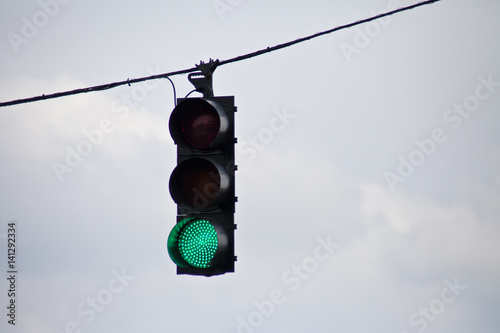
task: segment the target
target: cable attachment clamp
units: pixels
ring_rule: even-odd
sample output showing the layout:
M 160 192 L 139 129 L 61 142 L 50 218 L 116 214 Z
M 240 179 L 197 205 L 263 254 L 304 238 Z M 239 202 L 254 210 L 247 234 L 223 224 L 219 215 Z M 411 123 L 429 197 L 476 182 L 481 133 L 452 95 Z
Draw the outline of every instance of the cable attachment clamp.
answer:
M 194 66 L 201 72 L 193 72 L 188 75 L 188 79 L 194 86 L 196 91 L 202 93 L 204 98 L 209 98 L 214 96 L 213 89 L 212 79 L 212 75 L 219 63 L 218 59 L 216 60 L 210 59 L 208 63 L 204 63 L 203 61 L 200 61 L 200 64 Z

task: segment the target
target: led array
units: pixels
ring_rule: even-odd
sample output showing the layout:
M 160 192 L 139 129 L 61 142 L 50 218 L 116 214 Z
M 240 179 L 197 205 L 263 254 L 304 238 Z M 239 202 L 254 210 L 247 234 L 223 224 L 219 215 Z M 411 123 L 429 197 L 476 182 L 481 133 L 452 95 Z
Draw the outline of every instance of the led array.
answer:
M 219 133 L 220 127 L 220 119 L 216 110 L 209 107 L 198 106 L 185 110 L 180 120 L 181 134 L 184 141 L 191 147 L 195 149 L 209 149 Z
M 214 256 L 218 245 L 218 239 L 216 230 L 208 221 L 199 219 L 185 226 L 181 232 L 179 238 L 179 243 L 178 243 L 180 254 L 187 263 L 195 267 L 202 268 L 208 268 L 210 263 Z

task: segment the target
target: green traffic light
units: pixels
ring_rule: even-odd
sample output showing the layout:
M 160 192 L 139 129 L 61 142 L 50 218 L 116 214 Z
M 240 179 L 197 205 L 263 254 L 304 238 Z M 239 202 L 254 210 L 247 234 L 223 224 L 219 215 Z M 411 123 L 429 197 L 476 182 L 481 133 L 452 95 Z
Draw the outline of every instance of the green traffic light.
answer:
M 200 268 L 207 268 L 212 260 L 218 247 L 218 237 L 215 228 L 206 220 L 198 219 L 187 225 L 180 233 L 178 245 L 179 251 L 182 257 L 189 265 Z
M 177 223 L 168 236 L 167 245 L 169 255 L 174 262 L 180 267 L 188 268 L 189 267 L 203 269 L 210 269 L 219 263 L 224 259 L 229 248 L 229 240 L 227 230 L 219 223 L 211 219 L 207 219 L 198 217 L 190 217 L 182 220 Z

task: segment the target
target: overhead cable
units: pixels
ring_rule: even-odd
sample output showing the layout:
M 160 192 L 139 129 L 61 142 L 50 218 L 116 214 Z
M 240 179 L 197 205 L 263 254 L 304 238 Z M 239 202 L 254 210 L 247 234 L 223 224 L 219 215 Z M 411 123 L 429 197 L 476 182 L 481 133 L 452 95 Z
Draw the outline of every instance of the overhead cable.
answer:
M 341 30 L 346 29 L 398 13 L 414 9 L 426 5 L 441 1 L 442 0 L 427 0 L 419 3 L 404 7 L 347 24 L 324 31 L 288 42 L 269 47 L 250 53 L 225 60 L 218 61 L 218 66 L 224 65 L 245 60 L 288 47 L 328 34 Z M 101 91 L 124 85 L 129 85 L 145 81 L 166 78 L 177 75 L 186 74 L 199 71 L 199 67 L 195 67 L 186 69 L 139 78 L 131 79 L 95 86 L 50 94 L 43 94 L 39 96 L 14 100 L 5 102 L 0 102 L 0 107 L 10 106 L 15 105 L 50 99 L 90 92 L 95 91 Z

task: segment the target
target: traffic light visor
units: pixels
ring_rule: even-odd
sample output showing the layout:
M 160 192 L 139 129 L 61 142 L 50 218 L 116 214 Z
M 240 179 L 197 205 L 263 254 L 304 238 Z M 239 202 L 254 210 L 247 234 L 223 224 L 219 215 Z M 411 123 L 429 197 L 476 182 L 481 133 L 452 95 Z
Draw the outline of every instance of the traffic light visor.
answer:
M 208 151 L 216 149 L 223 142 L 227 135 L 229 126 L 229 119 L 223 107 L 215 102 L 201 98 L 190 98 L 182 100 L 174 109 L 169 120 L 169 127 L 171 135 L 176 144 L 200 151 Z

